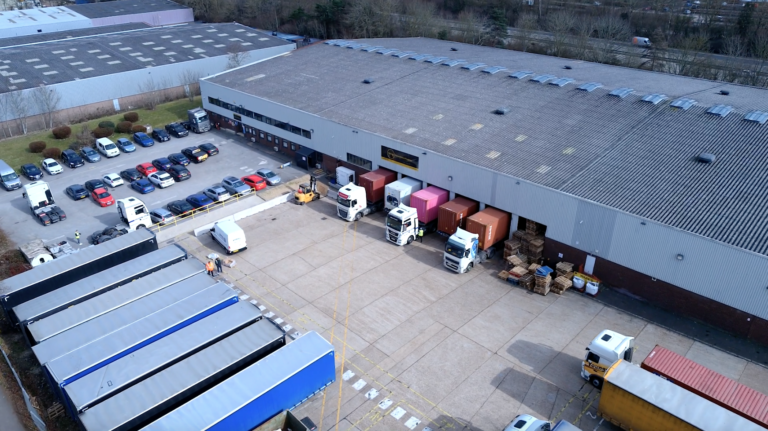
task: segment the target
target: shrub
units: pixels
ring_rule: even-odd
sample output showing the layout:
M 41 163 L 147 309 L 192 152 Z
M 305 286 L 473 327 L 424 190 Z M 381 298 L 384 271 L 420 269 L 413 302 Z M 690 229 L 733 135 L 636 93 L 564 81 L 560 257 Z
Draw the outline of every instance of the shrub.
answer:
M 61 149 L 54 147 L 50 148 L 47 148 L 44 150 L 42 152 L 43 157 L 56 159 L 60 158 L 62 152 Z
M 80 131 L 76 135 L 75 137 L 78 143 L 79 143 L 83 146 L 90 146 L 95 143 L 95 139 L 93 133 L 87 124 L 83 124 Z
M 99 128 L 97 128 L 93 130 L 93 134 L 94 138 L 98 139 L 100 138 L 104 138 L 112 135 L 114 131 L 113 129 L 109 128 L 97 127 Z
M 90 145 L 82 143 L 81 142 L 75 141 L 76 142 L 72 142 L 69 146 L 69 149 L 78 152 L 83 148 Z
M 132 126 L 131 130 L 133 133 L 142 132 L 146 133 L 147 132 L 147 128 L 143 125 L 138 125 L 138 124 Z
M 68 138 L 71 134 L 71 128 L 68 126 L 60 126 L 53 129 L 52 133 L 56 139 L 64 139 Z
M 129 112 L 124 114 L 124 119 L 127 121 L 132 122 L 136 122 L 139 120 L 139 116 L 138 113 L 134 112 Z
M 46 143 L 42 141 L 34 141 L 29 144 L 29 146 L 30 152 L 35 153 L 41 153 L 46 147 Z
M 98 127 L 100 128 L 115 129 L 115 124 L 111 121 L 102 121 L 98 123 Z
M 119 122 L 116 126 L 116 131 L 120 133 L 130 133 L 131 130 L 133 125 L 132 122 L 128 121 L 122 121 L 124 122 Z

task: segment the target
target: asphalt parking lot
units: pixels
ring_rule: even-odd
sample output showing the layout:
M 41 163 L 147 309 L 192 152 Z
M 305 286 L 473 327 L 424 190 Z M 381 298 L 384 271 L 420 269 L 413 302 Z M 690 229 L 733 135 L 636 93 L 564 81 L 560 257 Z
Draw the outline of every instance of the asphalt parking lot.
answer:
M 223 277 L 266 308 L 262 311 L 292 332 L 318 331 L 336 346 L 337 382 L 293 411 L 300 418 L 308 415 L 321 430 L 502 430 L 516 414 L 525 413 L 552 420 L 567 419 L 583 430 L 616 430 L 595 416 L 600 393 L 580 378 L 579 369 L 586 345 L 604 328 L 636 337 L 636 362 L 640 362 L 657 343 L 767 394 L 768 369 L 615 309 L 573 291 L 541 297 L 496 278 L 502 262 L 488 263 L 468 274 L 455 274 L 442 268 L 443 237 L 427 235 L 423 243 L 399 248 L 384 239 L 383 215 L 377 214 L 352 224 L 335 217 L 335 202 L 324 199 L 302 207 L 287 203 L 239 221 L 247 236 L 249 249 L 235 256 L 235 268 L 226 268 Z M 177 243 L 199 258 L 223 251 L 210 237 L 182 234 L 162 244 Z
M 202 134 L 191 133 L 187 138 L 173 138 L 166 142 L 155 142 L 154 146 L 146 148 L 138 146 L 135 152 L 108 159 L 102 156 L 101 161 L 74 169 L 64 167 L 64 173 L 52 176 L 46 174 L 43 180 L 49 184 L 56 204 L 64 210 L 67 216 L 67 220 L 45 227 L 31 213 L 25 200 L 22 196 L 23 188 L 15 191 L 0 193 L 0 204 L 4 209 L 2 213 L 3 227 L 11 240 L 20 245 L 35 239 L 49 241 L 66 239 L 74 243 L 74 230 L 80 230 L 82 243 L 87 244 L 87 237 L 95 231 L 118 224 L 120 220 L 115 206 L 101 207 L 90 198 L 74 202 L 65 192 L 66 187 L 93 179 L 100 179 L 104 174 L 115 173 L 179 151 L 183 148 L 209 142 L 219 147 L 220 153 L 199 164 L 190 164 L 188 168 L 192 174 L 192 178 L 164 189 L 158 189 L 143 196 L 126 184 L 109 190 L 116 200 L 133 196 L 142 200 L 152 209 L 165 206 L 170 201 L 184 199 L 191 194 L 198 193 L 229 175 L 241 177 L 262 168 L 273 169 L 285 183 L 306 173 L 293 168 L 277 169 L 286 159 L 268 153 L 248 144 L 244 138 L 222 131 L 212 131 Z M 253 199 L 255 205 L 263 201 L 259 197 L 249 196 L 245 199 Z M 26 178 L 22 178 L 22 184 L 30 183 Z

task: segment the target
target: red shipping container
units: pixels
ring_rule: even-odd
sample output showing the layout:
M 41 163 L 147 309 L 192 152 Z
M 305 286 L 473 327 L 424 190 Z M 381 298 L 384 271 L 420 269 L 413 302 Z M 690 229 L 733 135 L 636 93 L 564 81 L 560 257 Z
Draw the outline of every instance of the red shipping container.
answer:
M 358 177 L 358 185 L 366 189 L 366 198 L 369 203 L 376 203 L 384 200 L 385 190 L 386 185 L 397 180 L 397 174 L 394 172 L 383 168 L 363 174 Z
M 466 230 L 471 233 L 479 234 L 479 241 L 478 245 L 480 250 L 486 250 L 498 242 L 508 239 L 511 220 L 511 214 L 494 208 L 487 208 L 469 217 L 466 224 Z
M 447 202 L 449 195 L 448 191 L 432 186 L 428 187 L 411 194 L 410 202 L 410 206 L 416 209 L 418 218 L 421 223 L 429 223 L 437 219 L 438 215 L 438 210 L 441 205 Z
M 466 219 L 477 212 L 479 208 L 479 204 L 475 201 L 470 200 L 462 197 L 458 197 L 440 206 L 438 212 L 438 231 L 447 235 L 451 235 L 455 233 L 458 227 L 464 229 L 466 226 Z
M 657 345 L 649 354 L 641 364 L 642 368 L 663 378 L 710 401 L 763 427 L 768 427 L 768 396 L 720 374 L 674 352 Z

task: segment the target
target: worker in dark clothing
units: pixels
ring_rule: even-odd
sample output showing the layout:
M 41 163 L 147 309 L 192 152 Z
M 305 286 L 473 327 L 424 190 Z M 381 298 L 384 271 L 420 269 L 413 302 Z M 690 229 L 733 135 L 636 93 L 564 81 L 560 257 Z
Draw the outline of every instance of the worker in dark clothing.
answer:
M 223 272 L 222 269 L 222 262 L 221 258 L 217 256 L 214 262 L 217 270 L 218 274 L 220 274 Z

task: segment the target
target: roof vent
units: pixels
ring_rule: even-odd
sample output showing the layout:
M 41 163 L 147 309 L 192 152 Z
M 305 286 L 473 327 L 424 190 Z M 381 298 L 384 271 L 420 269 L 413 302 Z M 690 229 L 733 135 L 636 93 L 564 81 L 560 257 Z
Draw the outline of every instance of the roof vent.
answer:
M 559 87 L 562 87 L 574 81 L 573 79 L 569 78 L 560 78 L 548 83 L 551 85 L 555 85 Z
M 691 107 L 696 104 L 696 101 L 692 99 L 680 98 L 681 99 L 677 99 L 670 104 L 671 107 L 687 110 Z
M 334 43 L 335 46 L 344 47 L 353 43 L 354 42 L 341 40 Z
M 494 112 L 495 114 L 500 115 L 505 115 L 510 111 L 510 107 L 506 106 L 502 106 L 504 107 L 497 108 Z
M 715 105 L 707 110 L 707 113 L 714 115 L 719 115 L 717 116 L 723 117 L 727 116 L 733 109 L 733 107 L 726 105 Z
M 766 123 L 767 120 L 768 122 L 768 113 L 760 111 L 750 111 L 744 118 L 745 120 L 762 124 Z
M 416 55 L 409 57 L 410 60 L 414 60 L 419 61 L 427 59 L 431 57 L 433 57 L 429 54 L 418 54 L 420 55 Z
M 623 88 L 619 88 L 614 90 L 609 93 L 610 96 L 618 97 L 623 99 L 633 92 L 633 89 L 624 87 Z
M 453 51 L 458 51 L 458 49 L 454 47 L 451 47 L 450 50 Z
M 358 43 L 354 43 L 346 46 L 347 49 L 356 49 L 368 46 L 365 44 Z
M 602 87 L 602 84 L 595 82 L 589 82 L 587 83 L 580 85 L 582 86 L 577 87 L 577 89 L 582 91 L 591 92 L 598 88 Z
M 546 83 L 548 81 L 557 78 L 553 75 L 542 74 L 544 75 L 539 75 L 535 77 L 530 80 L 531 81 L 539 83 Z
M 393 53 L 399 50 L 386 48 L 381 50 L 380 50 L 376 53 L 378 54 L 385 55 Z
M 719 94 L 722 95 L 727 96 L 731 93 L 727 90 L 720 90 Z
M 518 79 L 522 79 L 528 76 L 533 74 L 535 72 L 529 71 L 517 71 L 513 73 L 508 76 Z
M 494 66 L 484 69 L 482 72 L 484 73 L 493 74 L 506 70 L 506 68 L 502 66 Z
M 482 63 L 472 63 L 462 66 L 462 69 L 470 70 L 474 70 L 478 68 L 486 66 L 486 64 Z
M 395 53 L 391 54 L 393 57 L 402 58 L 410 56 L 415 54 L 417 53 L 412 51 L 409 51 L 405 52 Z
M 702 153 L 698 155 L 697 160 L 697 161 L 702 163 L 711 164 L 715 162 L 716 158 L 717 157 L 713 154 L 709 153 Z
M 651 103 L 654 105 L 656 105 L 661 102 L 667 99 L 667 96 L 662 94 L 650 94 L 643 97 L 642 101 L 646 102 Z
M 371 52 L 377 51 L 385 48 L 382 46 L 368 46 L 370 47 L 363 48 L 362 51 Z
M 444 61 L 450 59 L 447 57 L 431 57 L 433 58 L 426 59 L 425 62 L 433 64 L 437 64 Z
M 367 78 L 362 81 L 365 84 L 370 84 L 374 82 L 374 80 L 370 78 Z
M 604 334 L 601 338 L 602 341 L 608 341 L 613 337 L 609 334 Z
M 324 42 L 324 44 L 331 45 L 336 43 L 338 41 L 336 40 L 328 40 Z
M 450 67 L 453 67 L 458 65 L 462 63 L 466 63 L 466 60 L 460 60 L 456 59 L 458 60 L 452 60 L 444 62 L 443 65 Z
M 562 67 L 567 70 L 571 70 L 572 68 L 573 67 L 569 65 L 566 65 Z

